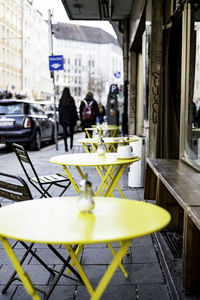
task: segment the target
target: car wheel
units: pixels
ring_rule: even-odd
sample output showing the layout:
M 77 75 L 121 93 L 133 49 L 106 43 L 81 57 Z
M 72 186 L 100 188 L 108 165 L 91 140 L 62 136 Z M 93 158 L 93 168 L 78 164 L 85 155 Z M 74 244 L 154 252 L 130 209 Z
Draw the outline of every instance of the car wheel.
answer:
M 35 136 L 33 140 L 30 144 L 30 145 L 31 150 L 38 151 L 36 150 L 40 150 L 41 144 L 41 138 L 40 133 L 37 129 Z

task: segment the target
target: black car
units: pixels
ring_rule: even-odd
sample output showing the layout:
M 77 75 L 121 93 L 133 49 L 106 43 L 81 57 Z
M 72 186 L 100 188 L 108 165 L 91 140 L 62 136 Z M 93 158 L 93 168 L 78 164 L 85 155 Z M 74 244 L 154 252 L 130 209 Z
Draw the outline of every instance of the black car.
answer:
M 9 146 L 13 143 L 25 144 L 33 150 L 39 150 L 41 146 L 41 142 L 50 141 L 54 142 L 54 130 L 55 126 L 54 120 L 45 114 L 43 106 L 35 101 L 11 99 L 0 99 L 0 143 L 3 143 Z

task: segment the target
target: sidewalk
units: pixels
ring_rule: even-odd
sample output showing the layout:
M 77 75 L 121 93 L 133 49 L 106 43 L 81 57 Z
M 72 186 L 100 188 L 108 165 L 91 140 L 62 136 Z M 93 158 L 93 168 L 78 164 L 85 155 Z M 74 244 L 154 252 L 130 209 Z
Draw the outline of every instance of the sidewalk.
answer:
M 150 235 L 145 237 L 134 240 L 129 251 L 129 255 L 124 256 L 123 263 L 129 274 L 129 278 L 125 279 L 120 269 L 118 269 L 104 293 L 101 299 L 106 300 L 133 300 L 137 299 L 150 300 L 167 300 L 174 299 L 170 297 L 170 293 L 158 254 L 154 235 Z M 96 286 L 112 258 L 112 256 L 106 244 L 101 244 L 97 245 L 91 245 L 85 246 L 80 257 L 81 262 L 88 277 L 91 281 L 92 285 Z M 37 171 L 41 174 L 50 173 L 61 172 L 60 167 L 49 163 L 49 158 L 56 155 L 64 154 L 63 140 L 59 140 L 59 149 L 57 152 L 54 145 L 43 148 L 38 152 L 28 152 L 31 158 Z M 65 300 L 63 299 L 83 300 L 90 299 L 89 295 L 85 287 L 72 280 L 62 277 L 49 299 L 54 300 Z M 51 279 L 49 273 L 33 258 L 30 255 L 26 260 L 24 265 L 34 284 L 41 290 L 47 290 L 51 284 Z M 14 281 L 5 295 L 0 294 L 0 300 L 26 300 L 31 299 L 27 294 L 20 282 Z M 13 268 L 0 243 L 0 289 L 1 291 L 13 270 Z M 54 256 L 45 245 L 35 245 L 34 251 L 47 262 L 47 264 L 56 269 L 60 268 L 61 264 L 57 257 Z M 131 188 L 127 186 L 127 173 L 125 173 L 119 184 L 127 198 L 143 201 L 143 188 Z M 6 162 L 2 162 L 1 170 L 5 170 L 4 165 L 8 173 L 12 171 L 12 163 L 18 164 L 14 153 L 8 154 L 10 163 L 6 167 Z M 95 185 L 98 180 L 95 170 L 91 170 L 88 174 L 88 179 Z M 19 245 L 16 250 L 17 255 L 20 259 L 24 250 Z M 64 195 L 76 195 L 75 190 L 71 187 Z M 15 174 L 25 178 L 19 165 Z M 75 135 L 75 140 L 84 136 L 83 132 Z M 39 196 L 35 190 L 31 187 L 31 191 L 35 198 Z M 64 247 L 58 247 L 59 252 L 63 254 L 66 253 Z M 81 150 L 81 147 L 75 146 L 75 152 Z M 79 176 L 74 172 L 73 176 Z M 117 242 L 114 247 L 118 247 Z M 42 294 L 38 293 L 42 298 Z

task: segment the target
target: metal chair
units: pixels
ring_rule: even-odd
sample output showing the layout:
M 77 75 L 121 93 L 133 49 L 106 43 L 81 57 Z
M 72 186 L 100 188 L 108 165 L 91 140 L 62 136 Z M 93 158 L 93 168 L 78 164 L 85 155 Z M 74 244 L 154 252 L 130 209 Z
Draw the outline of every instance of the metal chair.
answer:
M 71 183 L 69 179 L 66 174 L 62 174 L 56 173 L 57 174 L 38 176 L 38 175 L 35 169 L 27 152 L 24 148 L 23 146 L 13 143 L 12 146 L 15 153 L 20 163 L 29 182 L 41 193 L 41 197 L 39 198 L 46 197 L 51 197 L 53 196 L 49 193 L 49 189 L 53 186 L 55 186 L 63 189 L 62 190 L 61 193 L 57 196 L 62 196 L 66 190 L 67 190 Z M 29 174 L 33 175 L 35 177 L 31 177 Z
M 73 280 L 77 281 L 82 282 L 82 280 L 80 276 L 69 263 L 71 259 L 69 255 L 67 259 L 66 259 L 50 244 L 47 245 L 52 252 L 60 259 L 63 264 L 60 270 L 58 271 L 49 267 L 32 249 L 35 243 L 30 243 L 28 244 L 22 241 L 15 241 L 17 242 L 13 245 L 13 249 L 19 242 L 26 250 L 23 256 L 20 261 L 22 265 L 29 253 L 30 253 L 43 267 L 49 271 L 52 276 L 55 276 L 54 280 L 48 292 L 46 293 L 40 290 L 39 291 L 45 294 L 45 299 L 48 299 L 56 285 L 61 276 L 64 276 Z M 33 199 L 29 188 L 27 184 L 21 177 L 8 174 L 0 172 L 0 208 L 2 200 L 7 199 L 17 202 L 22 201 L 29 200 Z M 16 276 L 17 272 L 15 270 L 6 284 L 2 290 L 2 294 L 5 294 L 12 282 L 16 280 L 21 280 Z M 73 278 L 63 273 L 67 267 L 76 275 L 76 278 Z M 78 246 L 79 245 L 75 245 L 74 247 L 75 251 Z M 54 275 L 57 273 L 57 276 Z

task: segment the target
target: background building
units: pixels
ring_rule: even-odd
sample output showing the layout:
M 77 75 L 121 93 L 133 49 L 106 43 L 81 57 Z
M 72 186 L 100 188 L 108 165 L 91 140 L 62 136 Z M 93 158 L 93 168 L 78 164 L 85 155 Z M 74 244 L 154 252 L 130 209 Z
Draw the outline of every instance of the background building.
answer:
M 20 91 L 22 88 L 22 16 L 23 12 L 22 7 L 23 0 L 1 0 L 0 3 L 0 89 L 6 90 L 11 89 Z
M 92 90 L 94 92 L 96 100 L 100 100 L 105 104 L 107 100 L 107 96 L 110 84 L 115 83 L 119 86 L 123 83 L 123 78 L 122 74 L 123 70 L 123 62 L 122 51 L 116 39 L 111 35 L 99 28 L 61 23 L 53 24 L 54 38 L 54 55 L 64 55 L 64 70 L 55 72 L 56 83 L 58 96 L 59 96 L 65 86 L 69 86 L 72 94 L 75 98 L 78 104 L 85 96 L 88 90 Z M 117 72 L 120 72 L 120 78 L 115 77 Z
M 53 87 L 52 80 L 50 77 L 48 57 L 49 55 L 49 43 L 48 24 L 43 19 L 41 14 L 30 2 L 26 0 L 24 3 L 23 26 L 23 89 L 26 94 L 27 95 L 36 99 L 45 99 L 51 97 L 53 94 Z
M 17 94 L 22 93 L 27 96 L 38 98 L 46 98 L 53 95 L 52 79 L 50 77 L 48 61 L 49 51 L 48 28 L 48 24 L 44 21 L 40 12 L 32 5 L 32 1 L 24 0 L 0 0 L 0 89 L 12 92 Z

